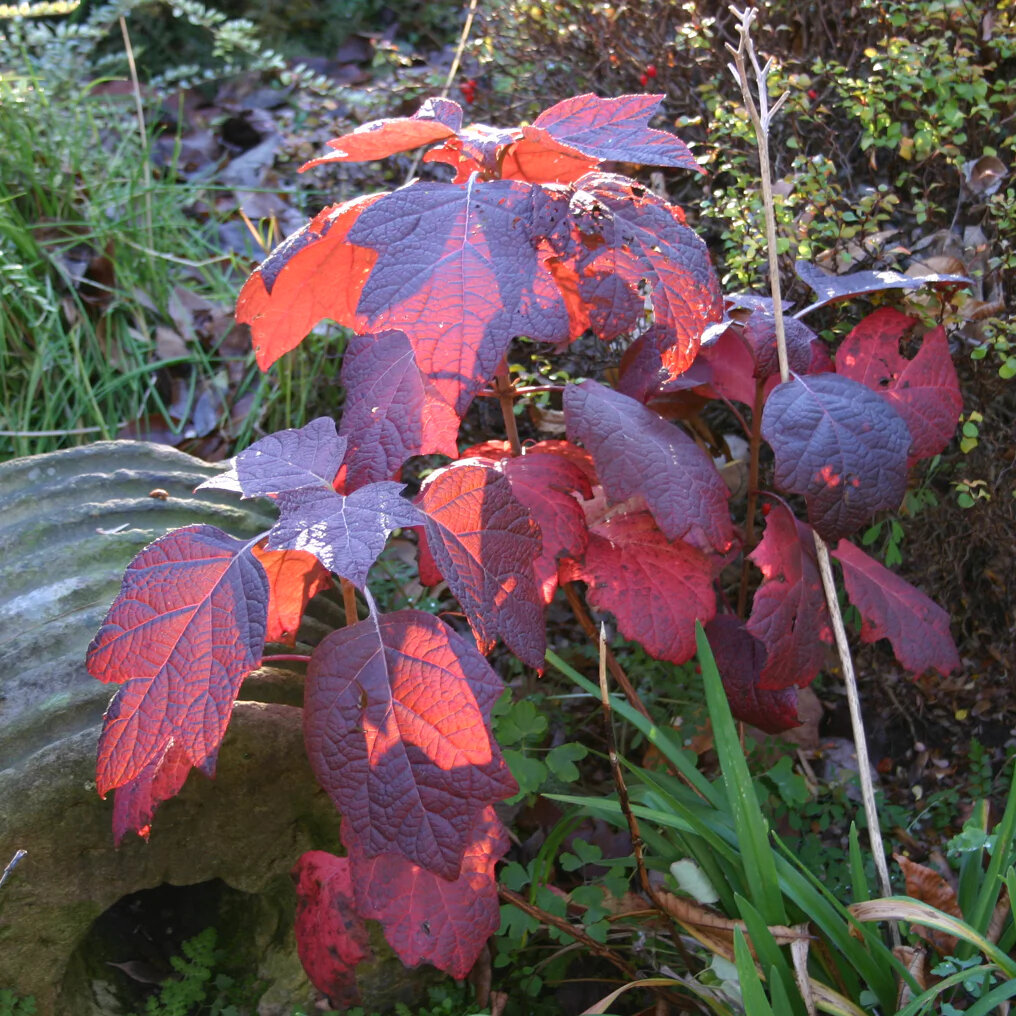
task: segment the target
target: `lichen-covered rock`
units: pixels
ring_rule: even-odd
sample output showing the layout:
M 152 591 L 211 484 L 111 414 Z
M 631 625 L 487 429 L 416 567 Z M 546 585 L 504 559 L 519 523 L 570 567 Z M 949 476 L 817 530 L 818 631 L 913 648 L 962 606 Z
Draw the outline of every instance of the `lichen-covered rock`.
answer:
M 39 1013 L 76 1014 L 102 1011 L 80 963 L 79 950 L 95 919 L 124 896 L 164 884 L 187 885 L 219 879 L 235 890 L 258 895 L 259 923 L 285 929 L 290 938 L 274 933 L 253 974 L 290 982 L 269 986 L 273 1011 L 314 1003 L 314 992 L 296 968 L 290 921 L 295 902 L 284 881 L 299 855 L 308 848 L 336 849 L 339 819 L 326 795 L 316 786 L 303 750 L 300 675 L 289 670 L 262 671 L 245 681 L 241 696 L 269 701 L 238 701 L 221 752 L 214 782 L 193 771 L 182 793 L 159 807 L 148 844 L 131 835 L 115 850 L 111 830 L 112 800 L 100 801 L 94 787 L 95 750 L 102 714 L 114 690 L 88 676 L 84 666 L 84 652 L 116 593 L 126 564 L 141 548 L 170 529 L 195 523 L 210 523 L 247 539 L 271 525 L 271 506 L 213 491 L 193 493 L 194 487 L 217 469 L 172 449 L 138 442 L 108 442 L 0 464 L 0 871 L 18 848 L 28 852 L 0 890 L 0 986 L 35 998 Z

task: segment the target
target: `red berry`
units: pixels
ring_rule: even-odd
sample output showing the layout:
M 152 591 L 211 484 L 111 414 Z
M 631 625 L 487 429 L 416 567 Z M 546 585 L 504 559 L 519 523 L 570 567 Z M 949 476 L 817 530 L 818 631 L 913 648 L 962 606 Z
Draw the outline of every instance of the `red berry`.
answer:
M 769 513 L 770 514 L 772 507 L 771 503 L 762 503 L 761 510 L 763 517 L 768 517 Z
M 815 101 L 818 97 L 817 91 L 813 89 L 809 89 L 807 92 L 807 95 L 810 100 Z
M 648 64 L 645 69 L 645 74 L 650 78 L 655 78 L 657 75 L 657 69 L 655 64 Z
M 647 86 L 648 82 L 648 78 L 645 73 L 640 76 L 640 82 L 643 87 Z

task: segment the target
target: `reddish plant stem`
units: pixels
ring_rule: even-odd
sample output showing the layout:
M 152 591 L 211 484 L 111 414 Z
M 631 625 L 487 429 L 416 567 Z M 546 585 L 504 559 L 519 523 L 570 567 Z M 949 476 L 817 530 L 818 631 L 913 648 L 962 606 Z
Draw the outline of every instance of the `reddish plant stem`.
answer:
M 354 585 L 347 579 L 341 578 L 341 584 L 346 622 L 346 626 L 350 626 L 355 624 L 359 621 L 356 600 L 356 590 Z
M 504 421 L 506 433 L 514 457 L 523 454 L 514 413 L 514 403 L 516 395 L 515 385 L 510 378 L 506 365 L 502 365 L 495 376 L 492 387 L 495 395 L 498 397 Z
M 761 431 L 761 420 L 764 397 L 764 380 L 758 379 L 756 383 L 749 448 L 749 470 L 744 549 L 738 597 L 737 612 L 739 618 L 745 619 L 750 568 L 748 554 L 755 546 L 755 519 L 758 501 L 760 452 L 762 442 Z
M 651 722 L 652 717 L 635 690 L 629 678 L 608 647 L 604 646 L 607 667 L 623 691 L 630 704 Z M 563 582 L 561 586 L 576 618 L 593 645 L 598 645 L 599 635 L 597 629 L 573 583 Z
M 261 657 L 260 665 L 283 662 L 299 662 L 308 663 L 311 658 L 309 655 L 299 654 L 281 654 L 277 655 L 272 655 Z

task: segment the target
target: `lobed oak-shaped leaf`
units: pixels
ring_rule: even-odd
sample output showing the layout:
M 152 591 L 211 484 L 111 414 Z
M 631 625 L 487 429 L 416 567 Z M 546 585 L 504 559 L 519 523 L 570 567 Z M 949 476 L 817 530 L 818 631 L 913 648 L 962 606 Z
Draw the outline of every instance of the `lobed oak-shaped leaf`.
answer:
M 586 303 L 593 330 L 605 341 L 635 329 L 643 321 L 645 300 L 641 285 L 647 284 L 656 325 L 671 338 L 672 344 L 663 355 L 663 365 L 674 378 L 692 363 L 705 327 L 722 316 L 722 301 L 718 282 L 703 241 L 685 225 L 682 211 L 624 177 L 595 172 L 578 181 L 569 208 L 581 241 L 576 259 L 579 297 Z
M 949 614 L 924 594 L 850 543 L 843 539 L 832 553 L 842 565 L 844 582 L 849 600 L 860 612 L 862 620 L 861 638 L 869 643 L 884 637 L 889 639 L 896 657 L 905 668 L 917 677 L 932 669 L 944 676 L 960 667 L 960 659 L 949 629 Z
M 347 439 L 339 436 L 334 420 L 328 417 L 319 417 L 301 428 L 289 429 L 270 434 L 256 442 L 236 456 L 234 469 L 240 489 L 245 497 L 264 496 L 310 486 L 324 486 L 330 488 L 346 453 Z
M 730 615 L 722 615 L 715 618 L 704 627 L 732 712 L 736 719 L 752 725 L 770 734 L 778 734 L 801 724 L 797 712 L 797 691 L 793 686 L 776 690 L 762 688 L 760 682 L 767 655 L 765 646 L 747 630 L 738 619 Z
M 715 615 L 714 568 L 709 558 L 687 543 L 668 541 L 648 512 L 636 511 L 615 515 L 591 524 L 587 550 L 582 561 L 563 560 L 560 571 L 561 581 L 585 581 L 589 603 L 598 609 L 612 612 L 624 637 L 638 641 L 652 657 L 680 664 L 691 658 L 696 650 L 695 621 L 707 622 Z
M 680 429 L 630 397 L 589 380 L 567 386 L 564 395 L 565 422 L 569 438 L 580 441 L 593 457 L 602 485 L 614 505 L 636 495 L 643 495 L 655 520 L 668 539 L 683 539 L 702 549 L 727 550 L 733 541 L 733 530 L 727 503 L 729 491 L 710 457 Z
M 927 332 L 916 355 L 910 361 L 900 354 L 900 342 L 917 323 L 916 319 L 892 308 L 882 308 L 864 318 L 850 333 L 836 352 L 836 372 L 864 384 L 881 394 L 904 420 L 911 434 L 910 456 L 914 460 L 930 457 L 943 451 L 954 433 L 962 408 L 959 383 L 943 328 L 938 327 Z
M 543 600 L 533 567 L 542 549 L 540 530 L 525 506 L 515 497 L 509 479 L 492 469 L 467 463 L 442 470 L 429 477 L 416 501 L 424 516 L 426 542 L 437 568 L 462 607 L 472 627 L 482 652 L 490 651 L 498 635 L 523 662 L 543 672 L 545 649 Z
M 436 453 L 457 457 L 456 441 L 460 420 L 454 409 L 441 398 L 432 382 L 420 369 L 408 338 L 402 332 L 390 331 L 375 335 L 354 336 L 347 346 L 342 363 L 342 381 L 347 393 L 339 431 L 348 441 L 346 489 L 352 490 L 372 482 L 392 479 L 410 456 Z
M 794 266 L 799 278 L 815 292 L 817 299 L 811 304 L 797 312 L 797 316 L 801 317 L 823 306 L 863 294 L 894 289 L 916 289 L 926 285 L 938 287 L 959 287 L 971 285 L 971 280 L 965 276 L 931 273 L 921 276 L 908 276 L 892 270 L 862 271 L 837 276 L 808 262 L 798 260 Z
M 377 251 L 378 260 L 362 291 L 358 310 L 366 317 L 369 330 L 399 329 L 408 336 L 421 371 L 430 378 L 441 397 L 461 414 L 494 373 L 514 336 L 522 334 L 554 343 L 569 337 L 569 320 L 563 297 L 537 248 L 545 232 L 555 229 L 567 210 L 564 196 L 520 181 L 480 182 L 473 177 L 464 187 L 441 183 L 418 183 L 386 195 L 361 214 L 348 239 Z
M 457 173 L 452 183 L 459 184 L 466 182 L 473 173 L 488 179 L 500 176 L 499 165 L 506 148 L 520 138 L 521 132 L 517 129 L 504 129 L 482 124 L 472 124 L 460 129 L 454 137 L 426 153 L 423 158 L 423 162 L 438 162 L 450 165 Z
M 393 482 L 376 482 L 359 488 L 348 495 L 339 494 L 330 487 L 309 487 L 280 493 L 276 499 L 281 516 L 269 534 L 268 545 L 270 550 L 297 550 L 309 552 L 327 569 L 347 579 L 359 588 L 363 588 L 369 570 L 381 552 L 389 535 L 396 529 L 420 524 L 420 514 L 413 504 L 401 496 L 403 485 Z
M 754 359 L 755 364 L 754 377 L 758 379 L 767 379 L 780 374 L 776 334 L 775 317 L 771 312 L 761 309 L 755 309 L 744 323 L 742 329 L 743 338 Z M 797 374 L 816 373 L 816 355 L 828 365 L 829 358 L 817 335 L 807 326 L 797 319 L 785 317 L 783 322 L 786 342 L 788 364 L 790 371 Z
M 370 618 L 328 635 L 315 652 L 308 667 L 304 712 L 305 739 L 312 770 L 343 815 L 345 844 L 369 857 L 395 853 L 444 879 L 458 879 L 477 816 L 489 805 L 518 791 L 489 730 L 490 709 L 502 690 L 501 681 L 470 642 L 432 615 L 409 610 Z
M 406 967 L 426 962 L 461 980 L 470 972 L 490 936 L 496 932 L 500 924 L 500 907 L 494 872 L 496 864 L 509 847 L 508 837 L 492 806 L 478 813 L 467 839 L 459 877 L 449 881 L 394 853 L 367 858 L 355 843 L 348 849 L 358 910 L 365 917 L 380 921 L 387 940 Z
M 911 438 L 905 422 L 883 398 L 863 384 L 835 373 L 798 377 L 776 387 L 765 402 L 762 419 L 762 434 L 775 453 L 775 483 L 779 490 L 805 497 L 809 522 L 827 542 L 833 543 L 864 525 L 876 511 L 898 508 L 906 489 L 907 456 Z
M 704 172 L 683 142 L 673 134 L 648 127 L 648 120 L 659 111 L 664 95 L 627 95 L 614 98 L 600 98 L 590 92 L 558 103 L 541 113 L 529 128 L 522 128 L 526 139 L 542 141 L 548 138 L 602 162 L 615 161 L 681 168 Z
M 237 300 L 236 321 L 250 325 L 258 367 L 265 371 L 281 356 L 296 347 L 318 322 L 328 318 L 355 331 L 364 331 L 364 318 L 356 311 L 361 290 L 377 258 L 375 251 L 349 243 L 347 237 L 358 216 L 383 195 L 368 195 L 324 209 L 310 223 L 278 245 L 246 281 Z
M 291 873 L 296 884 L 297 904 L 295 931 L 298 953 L 305 972 L 316 988 L 328 997 L 331 1006 L 344 1008 L 360 1001 L 355 972 L 356 965 L 372 956 L 367 929 L 354 906 L 354 883 L 349 859 L 337 857 L 324 851 L 308 851 L 299 858 Z
M 125 809 L 134 816 L 147 812 L 145 826 L 166 782 L 177 785 L 180 765 L 213 766 L 241 682 L 260 663 L 266 634 L 269 588 L 264 571 L 244 543 L 209 525 L 177 529 L 144 548 L 127 567 L 120 592 L 87 651 L 87 669 L 94 678 L 123 685 L 108 706 L 99 740 L 96 782 L 100 796 L 140 779 L 152 789 L 141 793 L 151 804 Z
M 598 160 L 584 155 L 576 149 L 555 141 L 547 132 L 525 127 L 522 131 L 523 137 L 506 146 L 501 157 L 501 178 L 506 179 L 517 179 L 538 183 L 549 183 L 564 184 L 571 183 L 597 168 Z
M 798 522 L 786 506 L 774 502 L 766 520 L 764 536 L 749 557 L 762 572 L 765 579 L 755 593 L 751 614 L 746 623 L 746 630 L 760 641 L 766 649 L 766 660 L 760 674 L 759 689 L 775 691 L 809 684 L 821 668 L 825 655 L 825 645 L 832 643 L 831 625 L 810 530 Z
M 294 645 L 301 620 L 309 602 L 315 595 L 331 586 L 331 575 L 312 554 L 298 550 L 270 551 L 261 543 L 251 549 L 265 572 L 269 587 L 269 604 L 267 617 L 266 642 Z

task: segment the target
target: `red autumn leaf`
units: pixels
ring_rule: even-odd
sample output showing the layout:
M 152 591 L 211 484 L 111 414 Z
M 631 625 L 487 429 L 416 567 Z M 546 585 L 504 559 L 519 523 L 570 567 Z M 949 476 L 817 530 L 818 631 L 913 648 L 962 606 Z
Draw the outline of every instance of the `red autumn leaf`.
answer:
M 663 365 L 674 378 L 692 363 L 705 327 L 722 316 L 722 300 L 717 279 L 703 241 L 685 225 L 683 213 L 649 191 L 622 177 L 596 172 L 577 182 L 570 208 L 581 241 L 577 259 L 580 297 L 587 303 L 594 332 L 608 341 L 632 330 L 643 320 L 645 300 L 641 285 L 648 284 L 655 324 L 673 341 L 663 357 Z
M 844 582 L 849 600 L 860 612 L 862 620 L 861 638 L 868 643 L 888 637 L 898 661 L 915 676 L 934 669 L 943 676 L 960 667 L 960 659 L 949 629 L 949 614 L 925 595 L 848 541 L 842 540 L 832 553 L 842 565 Z
M 409 337 L 421 371 L 431 379 L 441 396 L 461 414 L 494 373 L 514 336 L 524 335 L 553 342 L 566 340 L 570 330 L 564 300 L 536 247 L 547 231 L 555 228 L 565 213 L 564 197 L 520 181 L 471 181 L 463 187 L 441 183 L 420 183 L 386 195 L 364 212 L 349 233 L 350 241 L 376 249 L 379 258 L 362 291 L 358 310 L 367 317 L 369 330 L 400 329 Z
M 337 162 L 357 162 L 378 160 L 397 153 L 414 149 L 455 135 L 461 125 L 462 111 L 456 102 L 445 100 L 430 100 L 413 117 L 399 117 L 372 121 L 362 125 L 351 132 L 329 141 L 328 146 L 336 151 L 310 161 L 301 167 L 301 172 L 316 166 Z M 458 109 L 457 124 L 453 106 Z M 432 105 L 440 101 L 441 106 Z
M 450 165 L 457 173 L 452 183 L 463 184 L 473 172 L 489 178 L 500 176 L 499 163 L 505 148 L 521 136 L 520 130 L 497 128 L 482 124 L 472 124 L 459 130 L 456 137 L 450 138 L 443 144 L 427 152 L 423 158 L 423 162 L 440 162 Z
M 910 455 L 913 460 L 926 458 L 942 452 L 954 433 L 962 408 L 958 379 L 942 326 L 931 330 L 924 335 L 919 352 L 910 361 L 901 355 L 899 344 L 917 323 L 916 319 L 891 308 L 881 308 L 865 318 L 850 333 L 836 352 L 836 368 L 839 373 L 863 383 L 883 396 L 908 425 L 912 440 Z
M 297 550 L 309 552 L 327 569 L 347 579 L 359 588 L 364 587 L 369 570 L 381 552 L 388 537 L 396 529 L 420 524 L 420 512 L 402 495 L 402 484 L 387 481 L 368 484 L 347 495 L 339 494 L 330 487 L 307 487 L 280 493 L 276 499 L 281 516 L 269 533 L 268 544 L 270 550 Z
M 387 940 L 406 967 L 425 961 L 454 977 L 463 979 L 471 970 L 488 939 L 500 925 L 500 908 L 494 868 L 509 846 L 508 838 L 492 806 L 477 814 L 466 845 L 459 877 L 451 882 L 393 853 L 367 859 L 354 843 L 349 853 L 358 907 L 363 916 L 380 921 Z
M 372 956 L 367 929 L 354 907 L 354 885 L 348 858 L 340 858 L 324 851 L 310 851 L 303 854 L 291 871 L 296 884 L 297 904 L 295 931 L 298 953 L 305 972 L 316 988 L 328 997 L 331 1006 L 344 1008 L 360 1001 L 355 972 L 356 965 Z
M 713 369 L 704 357 L 705 350 L 701 350 L 691 365 L 675 378 L 663 364 L 673 344 L 663 330 L 653 324 L 623 352 L 619 368 L 618 390 L 644 404 L 658 401 L 661 396 L 668 396 L 668 401 L 672 401 L 679 392 L 709 384 L 712 379 Z
M 553 598 L 558 582 L 558 559 L 562 557 L 580 558 L 585 551 L 588 535 L 583 508 L 575 493 L 586 499 L 592 494 L 588 480 L 581 469 L 566 457 L 551 453 L 542 454 L 530 448 L 525 455 L 505 459 L 501 467 L 510 481 L 513 494 L 526 507 L 539 526 L 542 537 L 542 550 L 534 565 L 536 577 L 541 589 L 543 602 L 548 605 Z
M 408 338 L 401 332 L 390 331 L 375 335 L 353 336 L 343 356 L 342 381 L 346 390 L 340 432 L 348 441 L 346 490 L 353 490 L 371 482 L 392 479 L 410 456 L 437 453 L 456 458 L 459 418 L 455 410 L 440 397 L 433 383 L 420 369 Z
M 560 572 L 561 581 L 586 581 L 588 600 L 595 608 L 612 612 L 624 637 L 638 641 L 652 657 L 681 664 L 696 654 L 695 621 L 707 622 L 714 616 L 716 607 L 713 585 L 714 570 L 710 559 L 686 542 L 669 542 L 648 512 L 639 511 L 611 516 L 590 526 L 589 542 L 583 561 L 563 561 Z
M 680 429 L 630 397 L 589 380 L 567 386 L 564 396 L 565 420 L 569 438 L 580 441 L 591 454 L 610 502 L 616 504 L 641 494 L 667 539 L 682 539 L 702 549 L 728 550 L 733 540 L 733 530 L 727 503 L 730 492 L 710 457 Z
M 541 552 L 541 533 L 526 507 L 514 495 L 508 478 L 484 466 L 466 464 L 445 469 L 433 474 L 424 485 L 416 502 L 424 514 L 427 545 L 438 569 L 468 617 L 482 652 L 490 651 L 498 635 L 523 662 L 541 671 L 544 665 L 545 643 L 542 596 L 533 567 Z
M 807 505 L 809 522 L 827 542 L 833 543 L 867 523 L 876 511 L 898 509 L 905 492 L 910 434 L 904 421 L 884 399 L 861 383 L 834 373 L 795 378 L 775 388 L 766 401 L 762 419 L 762 434 L 775 453 L 775 483 L 780 491 L 802 495 Z
M 313 771 L 342 814 L 347 846 L 354 845 L 368 857 L 396 853 L 445 879 L 457 879 L 476 817 L 489 805 L 518 791 L 489 730 L 490 709 L 504 686 L 470 642 L 432 615 L 409 610 L 370 618 L 327 635 L 313 655 L 308 670 L 304 709 L 305 741 Z
M 262 542 L 251 549 L 267 575 L 270 594 L 265 642 L 295 645 L 297 631 L 308 603 L 315 595 L 331 586 L 331 575 L 312 554 L 298 550 L 273 551 L 266 549 Z
M 327 318 L 356 331 L 363 331 L 364 319 L 356 310 L 361 290 L 377 258 L 375 251 L 348 243 L 347 236 L 359 215 L 383 195 L 369 195 L 327 208 L 321 212 L 306 226 L 277 246 L 246 282 L 237 301 L 236 321 L 250 324 L 258 366 L 264 371 L 281 356 L 296 347 L 318 322 Z
M 144 548 L 127 567 L 120 592 L 87 651 L 87 668 L 93 678 L 123 684 L 108 707 L 99 741 L 96 782 L 100 795 L 140 778 L 157 788 L 168 773 L 145 768 L 153 764 L 161 768 L 167 757 L 174 770 L 185 760 L 193 766 L 213 765 L 241 682 L 261 661 L 266 631 L 269 589 L 263 569 L 248 550 L 248 545 L 211 526 L 199 525 L 176 530 Z
M 166 746 L 162 756 L 146 765 L 137 777 L 114 791 L 113 825 L 114 843 L 118 846 L 126 833 L 133 830 L 146 841 L 150 836 L 152 818 L 158 805 L 176 795 L 182 788 L 192 768 L 185 750 L 170 741 Z M 214 752 L 201 768 L 209 776 L 214 775 L 216 756 Z
M 755 309 L 744 323 L 741 330 L 743 338 L 755 361 L 754 378 L 767 379 L 780 374 L 776 336 L 775 317 L 771 312 L 763 309 Z M 820 355 L 825 352 L 817 335 L 801 321 L 791 317 L 785 317 L 783 321 L 789 371 L 798 374 L 814 373 L 813 360 L 817 346 Z
M 538 183 L 570 184 L 597 167 L 598 160 L 587 156 L 569 146 L 554 141 L 546 132 L 523 127 L 523 137 L 509 145 L 505 150 L 501 160 L 501 175 L 503 179 L 518 179 Z
M 673 134 L 649 128 L 648 121 L 659 110 L 663 95 L 629 95 L 612 98 L 601 98 L 589 93 L 562 101 L 541 113 L 529 128 L 523 128 L 524 137 L 533 141 L 548 139 L 565 145 L 601 162 L 620 161 L 703 171 L 684 143 Z
M 776 690 L 809 684 L 821 668 L 825 655 L 825 645 L 833 642 L 830 621 L 810 531 L 798 522 L 786 506 L 775 503 L 766 519 L 764 537 L 749 557 L 763 573 L 764 581 L 755 593 L 752 611 L 745 628 L 765 646 L 767 657 L 758 683 L 761 689 Z
M 778 734 L 799 725 L 796 688 L 790 687 L 777 690 L 765 689 L 759 685 L 766 658 L 766 649 L 760 641 L 747 631 L 741 621 L 729 614 L 716 617 L 704 628 L 734 717 L 771 734 Z

